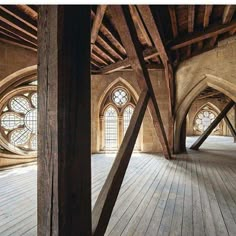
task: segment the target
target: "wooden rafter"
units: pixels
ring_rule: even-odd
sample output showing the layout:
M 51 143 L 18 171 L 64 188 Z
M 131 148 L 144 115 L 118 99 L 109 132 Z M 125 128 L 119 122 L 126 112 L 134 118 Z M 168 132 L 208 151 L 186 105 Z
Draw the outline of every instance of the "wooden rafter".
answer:
M 105 13 L 107 6 L 108 5 L 99 5 L 97 9 L 97 10 L 96 14 L 94 18 L 93 25 L 91 32 L 91 52 L 92 50 L 94 45 L 96 41 L 98 34 L 99 31 L 102 23 L 103 17 Z
M 180 48 L 185 47 L 194 43 L 196 43 L 202 40 L 210 38 L 226 32 L 228 32 L 236 28 L 236 22 L 235 20 L 230 23 L 223 25 L 217 25 L 210 27 L 206 28 L 204 31 L 200 32 L 194 32 L 184 37 L 179 38 L 175 40 L 173 40 L 173 42 L 169 44 L 169 46 L 171 50 L 175 50 Z
M 195 10 L 195 6 L 193 5 L 189 5 L 188 8 L 188 32 L 191 33 L 194 31 L 194 26 Z M 188 45 L 187 52 L 187 57 L 191 55 L 191 45 Z
M 129 58 L 127 58 L 125 59 L 101 68 L 99 72 L 103 74 L 109 73 L 122 69 L 126 68 L 130 66 L 130 62 Z M 145 50 L 144 49 L 143 56 L 146 61 L 147 60 L 159 55 L 159 54 L 155 48 L 149 48 Z
M 173 75 L 172 70 L 169 69 L 170 65 L 170 61 L 166 51 L 165 47 L 158 29 L 151 11 L 150 7 L 146 5 L 139 5 L 138 8 L 140 12 L 141 13 L 145 24 L 150 35 L 157 50 L 160 54 L 160 57 L 162 61 L 165 68 L 165 77 L 168 91 L 169 105 L 169 111 L 172 117 L 172 107 L 174 99 Z
M 225 107 L 221 112 L 210 125 L 204 132 L 194 143 L 190 148 L 196 150 L 200 149 L 199 148 L 206 139 L 210 134 L 213 130 L 225 116 L 234 105 L 235 104 L 234 101 L 231 100 Z
M 198 97 L 197 100 L 199 100 L 211 97 L 215 96 L 220 94 L 222 92 L 216 91 L 205 95 L 203 95 Z
M 236 5 L 226 5 L 224 9 L 224 11 L 222 19 L 222 23 L 224 24 L 229 23 L 232 19 L 233 16 L 236 9 Z
M 30 7 L 26 5 L 16 5 L 16 7 L 27 15 L 31 17 L 33 20 L 37 20 L 38 18 L 38 13 Z
M 136 106 L 129 125 L 124 138 L 115 159 L 111 169 L 99 195 L 94 207 L 92 214 L 92 232 L 93 236 L 99 236 L 104 235 L 114 206 L 122 183 L 125 174 L 128 166 L 135 143 L 137 138 L 144 115 L 146 110 L 149 98 L 148 90 L 143 90 L 140 95 L 138 102 Z
M 149 36 L 147 32 L 140 16 L 135 5 L 130 5 L 129 8 L 130 6 L 130 11 L 134 22 L 137 26 L 141 32 L 148 46 L 151 47 L 152 45 L 152 43 Z
M 125 47 L 127 54 L 128 58 L 130 58 L 130 62 L 131 66 L 136 74 L 137 81 L 139 86 L 142 90 L 148 88 L 150 95 L 150 101 L 148 106 L 156 131 L 158 137 L 162 147 L 164 156 L 168 159 L 170 159 L 171 155 L 166 135 L 164 127 L 162 121 L 160 113 L 156 99 L 151 82 L 148 72 L 145 66 L 145 62 L 143 57 L 140 43 L 138 40 L 137 33 L 130 14 L 129 7 L 127 6 L 112 6 L 111 9 L 112 15 L 115 20 L 117 30 L 121 38 L 122 42 Z

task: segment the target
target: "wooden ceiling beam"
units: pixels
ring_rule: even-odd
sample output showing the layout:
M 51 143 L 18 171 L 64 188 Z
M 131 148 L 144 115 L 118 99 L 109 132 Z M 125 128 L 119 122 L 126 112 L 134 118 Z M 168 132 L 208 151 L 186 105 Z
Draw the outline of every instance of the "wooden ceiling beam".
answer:
M 5 12 L 9 15 L 18 20 L 24 24 L 31 28 L 36 32 L 37 32 L 37 24 L 35 20 L 34 24 L 30 23 L 33 21 L 30 22 L 23 17 L 21 12 L 17 11 L 18 10 L 17 8 L 15 9 L 10 8 L 11 6 L 0 5 L 0 9 Z
M 208 27 L 210 19 L 211 14 L 212 12 L 213 6 L 211 5 L 205 5 L 204 14 L 203 24 L 203 28 L 204 28 Z
M 107 8 L 107 5 L 99 5 L 97 8 L 96 15 L 94 16 L 93 27 L 92 25 L 91 36 L 91 52 L 96 41 L 98 34 L 99 31 L 101 26 L 104 15 Z
M 168 142 L 163 124 L 158 106 L 155 95 L 149 75 L 149 74 L 146 68 L 144 58 L 142 54 L 141 47 L 134 24 L 132 20 L 128 6 L 113 5 L 110 9 L 111 9 L 112 17 L 114 17 L 114 21 L 116 25 L 117 30 L 121 38 L 123 44 L 126 50 L 128 58 L 130 59 L 131 66 L 136 74 L 137 81 L 139 86 L 142 90 L 148 89 L 150 96 L 150 100 L 148 108 L 153 121 L 157 136 L 161 144 L 164 156 L 168 159 L 171 159 L 171 154 Z
M 198 97 L 197 100 L 199 100 L 211 97 L 215 96 L 220 94 L 222 92 L 217 91 L 215 92 L 214 92 L 204 95 Z
M 97 53 L 101 54 L 102 57 L 109 61 L 113 63 L 115 63 L 115 60 L 113 56 L 111 55 L 110 54 L 110 53 L 105 50 L 107 49 L 105 49 L 98 44 L 94 44 L 93 51 L 94 49 Z
M 142 34 L 148 46 L 151 47 L 152 45 L 152 43 L 146 30 L 141 18 L 137 9 L 135 5 L 129 5 L 130 11 L 134 22 L 137 26 Z
M 178 28 L 176 15 L 175 6 L 171 5 L 169 5 L 168 8 L 169 13 L 171 21 L 172 30 L 173 34 L 173 36 L 175 39 L 178 35 Z
M 104 65 L 104 64 L 107 65 L 108 65 L 108 62 L 104 59 L 100 56 L 102 55 L 100 55 L 94 51 L 93 51 L 91 55 L 92 58 L 96 61 Z
M 19 41 L 19 40 L 9 36 L 10 35 L 7 35 L 1 32 L 1 29 L 0 31 L 0 41 L 10 44 L 14 45 L 28 49 L 35 51 L 37 51 L 37 48 L 33 45 L 27 42 L 25 42 Z
M 194 30 L 194 26 L 195 10 L 195 6 L 193 5 L 189 5 L 188 8 L 188 33 L 192 33 Z M 187 57 L 191 56 L 191 45 L 188 45 L 187 52 Z
M 117 62 L 104 67 L 99 70 L 99 73 L 104 74 L 110 73 L 126 68 L 130 66 L 130 62 L 129 58 L 127 58 L 123 60 Z M 149 48 L 143 51 L 143 56 L 145 60 L 151 59 L 151 58 L 159 55 L 159 54 L 155 48 Z
M 6 11 L 4 11 L 0 6 L 0 20 L 5 23 L 9 25 L 17 30 L 18 30 L 31 37 L 35 39 L 37 39 L 37 31 L 26 25 L 26 24 L 14 17 Z
M 26 5 L 16 5 L 16 7 L 30 17 L 34 20 L 37 20 L 38 18 L 38 13 L 30 7 Z
M 4 18 L 3 22 L 2 19 L 2 18 L 0 15 L 0 26 L 6 30 L 11 32 L 12 33 L 16 35 L 20 38 L 26 41 L 35 45 L 36 47 L 37 45 L 37 40 L 34 38 L 33 38 L 27 34 L 26 34 L 20 29 L 18 27 L 16 28 L 11 25 L 6 23 Z
M 99 32 L 97 40 L 98 43 L 111 52 L 113 56 L 119 59 L 123 60 L 123 56 L 117 48 L 108 40 L 106 36 L 105 36 L 100 32 Z
M 108 23 L 102 22 L 100 29 L 100 30 L 104 36 L 105 35 L 108 38 L 111 43 L 113 43 L 120 52 L 121 54 L 125 55 L 126 53 L 124 48 L 120 41 L 118 36 L 116 32 L 112 29 L 111 28 L 112 26 L 107 27 Z M 91 12 L 92 17 L 94 20 L 95 14 L 92 10 Z M 103 20 L 105 21 L 104 17 Z
M 160 57 L 162 61 L 165 68 L 165 77 L 168 91 L 169 107 L 169 111 L 172 117 L 172 115 L 173 111 L 172 111 L 174 100 L 174 89 L 173 80 L 172 67 L 170 70 L 171 64 L 170 66 L 170 61 L 168 56 L 163 42 L 158 28 L 150 8 L 148 5 L 139 5 L 138 8 L 140 13 L 142 14 L 143 20 L 151 37 L 154 44 L 157 50 L 160 54 Z
M 206 28 L 204 31 L 200 32 L 195 32 L 191 33 L 184 37 L 174 40 L 169 44 L 169 48 L 172 50 L 175 50 L 180 48 L 185 47 L 194 43 L 196 43 L 202 40 L 210 38 L 218 35 L 232 30 L 236 28 L 236 22 L 235 20 L 225 25 L 217 25 Z
M 225 24 L 230 22 L 231 21 L 233 16 L 236 9 L 236 5 L 226 5 L 224 9 L 224 12 L 222 18 L 222 23 Z

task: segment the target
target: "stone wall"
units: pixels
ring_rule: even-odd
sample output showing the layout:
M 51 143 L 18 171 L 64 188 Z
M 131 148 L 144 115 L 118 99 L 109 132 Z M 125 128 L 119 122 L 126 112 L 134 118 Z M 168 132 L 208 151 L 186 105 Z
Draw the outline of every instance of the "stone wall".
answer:
M 31 50 L 22 48 L 22 47 L 17 46 L 5 43 L 0 41 L 0 80 L 13 73 L 16 71 L 24 68 L 30 66 L 37 64 L 37 53 Z

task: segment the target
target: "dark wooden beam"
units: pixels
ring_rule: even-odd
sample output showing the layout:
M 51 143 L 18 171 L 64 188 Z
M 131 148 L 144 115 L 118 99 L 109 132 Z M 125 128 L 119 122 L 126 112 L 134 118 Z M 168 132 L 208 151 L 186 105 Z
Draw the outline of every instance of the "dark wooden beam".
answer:
M 38 116 L 39 117 L 38 154 L 38 236 L 67 235 L 76 236 L 80 235 L 87 236 L 91 236 L 91 135 L 90 88 L 90 7 L 77 5 L 73 6 L 41 5 L 39 9 L 38 32 L 39 45 L 38 54 L 38 84 L 39 101 Z
M 32 37 L 27 33 L 19 27 L 11 23 L 1 16 L 0 17 L 0 27 L 4 28 L 5 30 L 9 31 L 14 34 L 18 36 L 18 37 L 23 39 L 23 40 L 33 44 L 36 46 L 37 46 L 37 37 Z
M 130 66 L 130 62 L 129 58 L 127 58 L 123 60 L 117 62 L 104 67 L 100 69 L 99 73 L 103 74 L 110 73 L 126 68 Z M 143 56 L 145 60 L 147 60 L 154 57 L 159 55 L 159 54 L 155 48 L 149 48 L 143 51 Z
M 236 5 L 226 5 L 224 9 L 224 12 L 222 18 L 222 23 L 225 24 L 230 22 L 231 21 L 233 16 L 236 9 Z
M 179 38 L 175 40 L 169 44 L 169 48 L 172 50 L 175 50 L 180 48 L 185 47 L 194 43 L 196 43 L 202 40 L 204 40 L 230 31 L 236 27 L 236 20 L 224 25 L 217 25 L 206 28 L 204 31 L 200 32 L 195 32 L 191 33 L 184 37 Z
M 148 46 L 151 47 L 152 45 L 152 43 L 149 37 L 149 35 L 148 35 L 144 25 L 140 16 L 135 5 L 130 5 L 129 8 L 130 6 L 130 11 L 134 22 L 137 26 L 142 34 Z
M 150 35 L 157 50 L 160 54 L 161 59 L 165 68 L 165 76 L 168 93 L 169 105 L 169 110 L 171 117 L 173 112 L 172 109 L 173 104 L 174 100 L 174 92 L 173 77 L 172 70 L 171 71 L 169 67 L 171 67 L 170 61 L 166 51 L 165 46 L 163 42 L 158 28 L 156 23 L 152 12 L 149 6 L 147 5 L 139 5 L 138 8 L 140 12 L 141 13 L 145 24 Z
M 235 141 L 236 137 L 236 131 L 228 118 L 226 114 L 224 118 L 224 119 L 226 123 L 226 124 L 228 127 L 231 133 L 234 138 Z
M 0 9 L 8 15 L 12 17 L 12 18 L 17 20 L 23 23 L 23 25 L 24 23 L 23 28 L 25 24 L 27 26 L 29 27 L 35 31 L 36 33 L 37 31 L 37 26 L 36 21 L 32 23 L 31 18 L 30 19 L 26 19 L 22 14 L 22 12 L 21 12 L 16 8 L 14 8 L 11 6 L 0 5 Z
M 94 207 L 92 214 L 92 236 L 99 236 L 104 235 L 112 212 L 114 206 L 119 192 L 123 179 L 127 169 L 135 143 L 140 129 L 147 106 L 149 98 L 148 90 L 144 90 L 140 95 L 139 99 L 134 111 L 134 114 L 132 115 L 130 123 L 121 145 L 115 159 L 111 169 L 99 195 Z
M 191 33 L 194 31 L 194 27 L 195 11 L 195 6 L 193 5 L 189 5 L 188 8 L 188 32 Z M 188 45 L 187 52 L 187 56 L 191 56 L 191 45 Z
M 91 32 L 91 52 L 92 50 L 94 45 L 96 41 L 98 34 L 99 31 L 102 23 L 103 17 L 105 13 L 107 6 L 108 5 L 99 5 L 97 8 L 96 14 L 94 18 L 93 24 Z
M 203 24 L 203 28 L 204 28 L 208 27 L 210 19 L 210 18 L 212 11 L 213 6 L 211 5 L 205 5 L 204 15 Z
M 225 116 L 234 105 L 235 104 L 234 101 L 231 100 L 225 107 L 221 112 L 215 119 L 211 124 L 204 132 L 194 143 L 190 148 L 196 150 L 198 150 L 202 143 L 203 143 L 213 130 L 220 122 Z
M 205 95 L 203 95 L 198 97 L 197 100 L 199 100 L 211 97 L 215 96 L 220 94 L 222 92 L 216 91 Z
M 178 27 L 176 15 L 175 6 L 171 5 L 169 5 L 168 8 L 170 16 L 172 29 L 173 34 L 173 38 L 176 38 L 178 35 Z
M 131 66 L 136 74 L 137 81 L 141 90 L 148 89 L 151 99 L 148 106 L 153 122 L 156 132 L 157 136 L 161 144 L 164 156 L 168 159 L 171 159 L 171 155 L 166 135 L 159 109 L 153 89 L 149 75 L 147 70 L 145 66 L 145 62 L 143 57 L 140 43 L 138 39 L 137 33 L 130 14 L 129 7 L 127 6 L 121 6 L 115 5 L 110 8 L 112 16 L 116 25 L 117 30 L 121 38 L 123 44 L 126 50 L 128 58 L 130 59 Z
M 125 50 L 123 46 L 120 41 L 119 35 L 117 33 L 113 28 L 108 21 L 107 22 L 104 16 L 103 23 L 101 25 L 100 30 L 102 33 L 104 35 L 109 39 L 112 44 L 113 42 L 113 47 L 115 44 L 115 46 L 123 56 L 126 54 Z M 91 11 L 92 17 L 96 16 L 95 15 L 93 11 Z

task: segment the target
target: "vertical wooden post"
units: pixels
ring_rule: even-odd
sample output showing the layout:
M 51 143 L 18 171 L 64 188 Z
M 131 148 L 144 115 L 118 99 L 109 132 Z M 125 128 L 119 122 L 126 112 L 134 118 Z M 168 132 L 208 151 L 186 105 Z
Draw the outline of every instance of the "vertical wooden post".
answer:
M 39 119 L 38 130 L 38 236 L 65 235 L 76 235 L 91 236 L 91 159 L 90 126 L 91 122 L 90 113 L 90 7 L 86 6 L 45 6 L 39 6 L 38 35 L 38 82 L 39 106 L 38 113 Z

